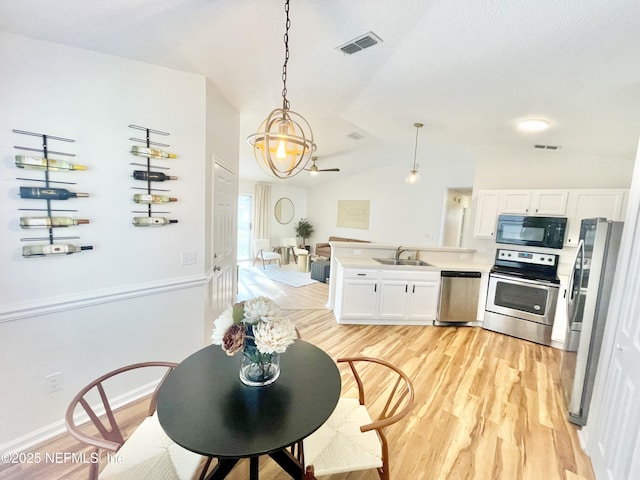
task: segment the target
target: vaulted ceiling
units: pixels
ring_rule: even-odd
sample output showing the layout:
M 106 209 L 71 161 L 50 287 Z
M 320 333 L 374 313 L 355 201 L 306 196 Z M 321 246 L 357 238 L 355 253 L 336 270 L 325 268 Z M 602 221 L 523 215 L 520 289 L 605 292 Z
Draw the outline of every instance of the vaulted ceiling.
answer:
M 568 153 L 634 158 L 640 131 L 640 4 L 635 0 L 405 0 L 392 2 L 373 0 L 291 0 L 290 57 L 288 67 L 288 96 L 292 109 L 305 116 L 314 129 L 319 168 L 340 167 L 341 173 L 323 173 L 324 177 L 352 174 L 389 161 L 412 165 L 416 121 L 426 124 L 420 133 L 421 148 L 471 148 L 493 146 L 530 150 L 534 143 L 561 145 L 560 155 Z M 271 110 L 281 105 L 284 17 L 283 0 L 20 0 L 0 0 L 0 30 L 206 75 L 241 113 L 241 138 L 254 131 Z M 383 42 L 352 55 L 343 54 L 337 47 L 371 30 Z M 525 135 L 515 129 L 517 121 L 528 116 L 546 118 L 552 127 L 542 133 Z M 241 177 L 262 179 L 249 146 L 241 140 Z M 301 174 L 299 184 L 308 186 L 308 175 Z M 355 132 L 364 138 L 355 141 L 348 135 Z

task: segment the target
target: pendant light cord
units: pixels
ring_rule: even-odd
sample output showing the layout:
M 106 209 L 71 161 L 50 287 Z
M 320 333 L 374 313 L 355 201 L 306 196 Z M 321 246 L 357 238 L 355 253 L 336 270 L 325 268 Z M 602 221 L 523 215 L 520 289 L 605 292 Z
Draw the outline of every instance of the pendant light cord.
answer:
M 418 147 L 418 139 L 419 129 L 424 125 L 421 123 L 415 123 L 414 125 L 416 128 L 415 148 L 414 151 L 414 160 L 413 169 L 415 172 L 416 168 L 417 149 Z
M 289 110 L 289 102 L 287 98 L 286 99 L 287 91 L 286 81 L 287 79 L 287 66 L 289 58 L 289 47 L 288 43 L 289 37 L 289 30 L 291 24 L 289 14 L 289 0 L 286 0 L 285 5 L 286 20 L 285 24 L 286 28 L 284 36 L 285 56 L 282 72 L 283 90 L 282 88 L 283 106 L 283 110 Z

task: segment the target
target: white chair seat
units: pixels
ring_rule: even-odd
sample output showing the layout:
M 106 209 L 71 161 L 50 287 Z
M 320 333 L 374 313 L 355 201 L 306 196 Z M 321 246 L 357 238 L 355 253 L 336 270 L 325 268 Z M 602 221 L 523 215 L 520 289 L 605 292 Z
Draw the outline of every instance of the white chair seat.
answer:
M 270 248 L 268 239 L 255 239 L 254 244 L 255 258 L 253 264 L 255 265 L 256 261 L 260 260 L 265 269 L 265 261 L 269 262 L 269 263 L 273 260 L 277 261 L 278 265 L 280 266 L 281 257 L 279 253 L 273 252 Z
M 100 480 L 142 480 L 146 479 L 181 480 L 189 480 L 193 479 L 200 466 L 203 457 L 197 454 L 187 450 L 176 444 L 167 436 L 160 425 L 156 413 L 152 416 L 147 417 L 131 436 L 116 453 L 110 455 L 123 462 L 112 460 L 99 475 Z M 101 461 L 105 461 L 104 455 Z
M 377 468 L 382 467 L 382 447 L 377 434 L 374 430 L 363 433 L 359 430 L 361 426 L 372 422 L 368 410 L 355 399 L 340 399 L 336 408 L 326 423 L 310 436 L 304 440 L 304 455 L 306 464 L 313 465 L 316 476 L 328 475 L 352 471 Z
M 262 251 L 260 254 L 261 258 L 266 261 L 275 260 L 280 260 L 280 254 L 279 254 L 275 252 Z

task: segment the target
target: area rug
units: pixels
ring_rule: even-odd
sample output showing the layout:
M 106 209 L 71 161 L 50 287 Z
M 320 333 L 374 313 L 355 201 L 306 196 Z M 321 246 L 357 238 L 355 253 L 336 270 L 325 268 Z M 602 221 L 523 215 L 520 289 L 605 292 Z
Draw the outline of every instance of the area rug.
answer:
M 272 280 L 294 287 L 299 287 L 316 283 L 318 282 L 310 278 L 310 272 L 305 273 L 297 271 L 297 266 L 294 264 L 280 266 L 275 265 L 267 265 L 265 269 L 256 267 L 243 267 L 250 271 L 254 275 L 266 277 Z

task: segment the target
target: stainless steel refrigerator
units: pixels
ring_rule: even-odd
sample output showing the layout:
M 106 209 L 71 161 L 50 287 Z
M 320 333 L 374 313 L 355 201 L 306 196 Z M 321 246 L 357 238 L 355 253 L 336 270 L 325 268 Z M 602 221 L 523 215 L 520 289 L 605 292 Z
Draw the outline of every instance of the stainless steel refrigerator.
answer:
M 607 315 L 623 227 L 623 223 L 611 221 L 603 218 L 582 219 L 580 238 L 568 284 L 567 295 L 567 331 L 561 376 L 562 387 L 569 412 L 569 421 L 581 426 L 586 425 Z

